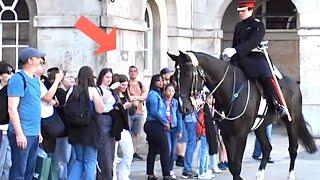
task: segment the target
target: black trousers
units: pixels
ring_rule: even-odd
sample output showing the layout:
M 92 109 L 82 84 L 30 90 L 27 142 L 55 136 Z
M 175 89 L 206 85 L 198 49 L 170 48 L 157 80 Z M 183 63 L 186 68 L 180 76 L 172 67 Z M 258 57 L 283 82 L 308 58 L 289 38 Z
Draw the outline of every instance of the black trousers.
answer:
M 98 115 L 98 119 L 97 117 L 99 127 L 101 132 L 99 141 L 98 154 L 97 158 L 100 169 L 97 170 L 97 180 L 108 180 L 113 178 L 113 169 L 113 165 L 115 150 L 115 138 L 110 136 L 110 131 L 112 124 L 112 119 L 110 115 Z
M 160 164 L 161 162 L 162 172 L 163 176 L 169 176 L 170 174 L 170 166 L 169 149 L 169 145 L 166 132 L 168 131 L 164 130 L 164 125 L 159 122 L 161 121 L 147 121 L 144 126 L 144 130 L 147 136 L 147 139 L 149 146 L 147 158 L 147 175 L 154 175 L 154 167 L 155 159 L 157 154 L 160 153 Z
M 218 152 L 218 129 L 215 123 L 214 122 L 213 118 L 207 117 L 205 120 L 205 127 L 207 140 L 209 147 L 209 155 L 217 154 Z

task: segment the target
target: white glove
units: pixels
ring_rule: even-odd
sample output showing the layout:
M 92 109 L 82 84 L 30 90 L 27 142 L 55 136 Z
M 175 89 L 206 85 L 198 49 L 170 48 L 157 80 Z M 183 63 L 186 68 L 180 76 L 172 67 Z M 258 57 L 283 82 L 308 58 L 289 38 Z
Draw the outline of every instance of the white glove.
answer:
M 120 86 L 120 82 L 117 82 L 113 83 L 110 87 L 110 89 L 114 90 L 118 88 Z
M 230 58 L 237 53 L 236 49 L 234 48 L 225 48 L 222 54 L 224 56 L 228 56 L 226 57 Z

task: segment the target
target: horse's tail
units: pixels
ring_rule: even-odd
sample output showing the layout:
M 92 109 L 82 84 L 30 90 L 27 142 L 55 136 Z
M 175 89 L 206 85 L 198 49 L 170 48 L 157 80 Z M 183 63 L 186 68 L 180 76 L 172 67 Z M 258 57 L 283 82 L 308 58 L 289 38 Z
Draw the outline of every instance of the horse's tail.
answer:
M 298 140 L 305 148 L 307 152 L 311 154 L 311 153 L 315 153 L 317 151 L 317 147 L 314 140 L 313 136 L 310 133 L 307 127 L 307 126 L 310 127 L 310 125 L 305 121 L 302 113 L 299 113 L 298 118 L 297 116 L 294 123 L 295 125 L 296 133 Z
M 287 122 L 289 123 L 293 123 L 293 126 L 294 134 L 297 138 L 298 142 L 303 145 L 307 152 L 311 154 L 311 153 L 315 153 L 317 151 L 317 147 L 314 139 L 310 132 L 312 130 L 309 124 L 306 122 L 302 113 L 302 95 L 299 87 L 296 82 L 291 79 L 287 76 L 285 76 L 285 78 L 287 82 L 287 94 L 291 94 L 290 98 L 288 98 L 289 102 L 290 110 L 293 120 L 292 122 Z

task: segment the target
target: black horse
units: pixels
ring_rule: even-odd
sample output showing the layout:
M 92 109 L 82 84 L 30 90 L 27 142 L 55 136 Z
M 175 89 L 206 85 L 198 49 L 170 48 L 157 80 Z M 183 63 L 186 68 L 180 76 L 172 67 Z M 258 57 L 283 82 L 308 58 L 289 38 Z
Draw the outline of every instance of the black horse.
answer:
M 234 180 L 242 180 L 240 176 L 243 156 L 246 145 L 247 137 L 250 132 L 255 120 L 259 106 L 261 94 L 255 80 L 248 80 L 241 69 L 226 62 L 201 52 L 192 52 L 184 53 L 180 51 L 179 56 L 168 54 L 175 63 L 175 74 L 178 84 L 178 90 L 181 106 L 182 114 L 192 113 L 194 108 L 190 99 L 197 91 L 201 91 L 203 86 L 207 86 L 215 98 L 215 106 L 220 117 L 217 123 L 221 131 L 222 137 L 226 147 L 230 171 Z M 302 113 L 302 96 L 298 84 L 285 75 L 279 82 L 282 89 L 293 121 L 289 121 L 287 117 L 281 119 L 286 127 L 289 140 L 290 165 L 289 170 L 289 179 L 294 180 L 294 166 L 297 155 L 298 141 L 304 146 L 307 152 L 312 153 L 316 152 L 317 148 L 314 140 L 308 129 Z M 262 124 L 254 131 L 261 145 L 263 155 L 257 175 L 257 179 L 264 179 L 264 171 L 272 148 L 267 138 L 265 131 L 265 127 L 274 121 L 279 119 L 276 115 L 274 108 L 270 107 Z M 222 115 L 222 111 L 226 112 L 226 116 Z

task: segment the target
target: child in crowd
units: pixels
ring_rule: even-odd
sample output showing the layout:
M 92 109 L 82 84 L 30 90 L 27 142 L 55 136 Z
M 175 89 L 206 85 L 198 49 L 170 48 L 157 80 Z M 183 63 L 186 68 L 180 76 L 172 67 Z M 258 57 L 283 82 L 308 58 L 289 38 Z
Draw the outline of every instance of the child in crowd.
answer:
M 164 101 L 166 105 L 166 117 L 170 128 L 168 132 L 167 131 L 170 153 L 170 176 L 175 177 L 173 170 L 173 167 L 176 156 L 176 151 L 177 139 L 181 137 L 182 135 L 182 130 L 181 126 L 182 122 L 182 116 L 180 112 L 179 107 L 178 100 L 174 98 L 173 97 L 175 93 L 175 89 L 174 84 L 169 83 L 165 86 L 164 93 Z

